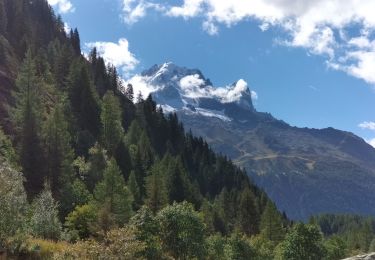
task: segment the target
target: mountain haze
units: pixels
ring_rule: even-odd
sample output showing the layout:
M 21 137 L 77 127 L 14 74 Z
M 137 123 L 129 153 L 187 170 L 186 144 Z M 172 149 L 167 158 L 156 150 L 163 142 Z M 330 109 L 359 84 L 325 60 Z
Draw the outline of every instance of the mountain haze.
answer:
M 160 65 L 156 65 L 128 81 L 141 90 L 151 92 L 155 101 L 167 112 L 176 112 L 184 124 L 186 129 L 191 129 L 195 135 L 204 137 L 216 151 L 228 156 L 239 166 L 245 168 L 248 174 L 258 185 L 262 187 L 277 204 L 280 210 L 286 211 L 287 215 L 293 219 L 306 219 L 312 215 L 322 213 L 340 213 L 375 214 L 375 194 L 371 191 L 375 190 L 375 149 L 359 137 L 351 133 L 332 128 L 314 129 L 293 127 L 269 114 L 256 111 L 252 102 L 255 93 L 250 91 L 245 81 L 240 80 L 226 87 L 216 88 L 199 70 L 180 67 L 172 63 L 167 63 Z

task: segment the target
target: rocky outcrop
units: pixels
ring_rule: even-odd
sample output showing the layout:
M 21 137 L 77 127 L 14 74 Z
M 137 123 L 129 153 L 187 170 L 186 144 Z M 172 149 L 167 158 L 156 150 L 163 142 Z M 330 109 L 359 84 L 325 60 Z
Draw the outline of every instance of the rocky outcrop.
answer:
M 344 259 L 342 260 L 375 260 L 375 253 L 368 253 L 370 254 L 359 255 Z

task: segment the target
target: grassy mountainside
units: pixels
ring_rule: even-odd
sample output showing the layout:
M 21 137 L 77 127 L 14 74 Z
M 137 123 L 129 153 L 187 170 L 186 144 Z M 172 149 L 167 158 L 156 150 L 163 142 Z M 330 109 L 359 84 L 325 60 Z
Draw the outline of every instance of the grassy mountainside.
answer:
M 285 211 L 292 219 L 306 219 L 312 215 L 322 213 L 338 213 L 375 214 L 374 208 L 375 196 L 371 191 L 375 188 L 375 149 L 368 144 L 362 139 L 350 133 L 330 128 L 320 130 L 292 127 L 265 114 L 256 112 L 247 114 L 247 122 L 236 120 L 224 122 L 219 119 L 187 115 L 183 113 L 178 114 L 187 128 L 193 130 L 194 134 L 204 137 L 214 150 L 230 157 L 239 166 L 244 168 L 252 179 L 269 194 L 281 210 Z

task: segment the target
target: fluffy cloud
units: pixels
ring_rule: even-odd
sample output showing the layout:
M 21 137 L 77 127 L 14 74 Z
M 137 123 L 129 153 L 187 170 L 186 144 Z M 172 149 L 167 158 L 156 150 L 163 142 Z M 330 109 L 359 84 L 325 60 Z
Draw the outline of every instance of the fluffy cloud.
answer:
M 134 54 L 130 52 L 129 47 L 129 42 L 124 38 L 120 38 L 118 43 L 108 42 L 97 42 L 85 43 L 86 47 L 91 48 L 96 47 L 99 54 L 103 57 L 106 62 L 111 64 L 117 67 L 122 69 L 125 74 L 126 74 L 135 69 L 139 62 L 136 58 Z
M 366 141 L 366 142 L 375 148 L 375 138 L 367 140 Z
M 235 102 L 239 100 L 245 95 L 250 95 L 253 100 L 259 99 L 257 93 L 254 91 L 249 92 L 248 83 L 242 79 L 238 80 L 233 86 L 220 87 L 204 86 L 205 84 L 204 80 L 200 78 L 198 74 L 194 75 L 189 75 L 181 79 L 179 83 L 183 96 L 194 99 L 195 98 L 215 98 L 219 100 L 224 103 L 228 103 Z
M 122 12 L 123 10 L 122 18 L 125 23 L 129 25 L 131 25 L 137 22 L 146 15 L 149 9 L 153 9 L 159 11 L 164 11 L 164 7 L 161 5 L 150 2 L 143 0 L 122 0 Z
M 375 132 L 375 122 L 366 122 L 368 121 L 364 122 L 358 125 L 358 126 L 363 129 L 374 130 Z
M 70 0 L 48 0 L 48 3 L 52 6 L 57 7 L 58 11 L 61 13 L 75 12 L 74 11 L 74 7 Z
M 148 95 L 160 89 L 161 87 L 150 84 L 149 85 L 148 79 L 140 75 L 136 75 L 132 77 L 126 82 L 124 79 L 124 85 L 126 85 L 128 83 L 132 84 L 135 97 L 139 95 L 139 93 L 141 93 L 143 97 L 148 97 Z
M 242 21 L 253 20 L 258 21 L 263 32 L 273 26 L 282 29 L 286 34 L 278 42 L 288 46 L 308 49 L 310 53 L 327 57 L 327 63 L 330 68 L 343 71 L 355 77 L 362 79 L 371 84 L 375 84 L 375 46 L 374 39 L 375 17 L 372 12 L 375 8 L 375 0 L 306 0 L 302 1 L 288 0 L 233 0 L 229 1 L 217 0 L 185 0 L 179 5 L 158 4 L 145 0 L 124 0 L 124 11 L 131 21 L 135 21 L 146 15 L 147 9 L 155 9 L 170 17 L 180 17 L 184 19 L 199 17 L 203 19 L 202 28 L 212 35 L 218 34 L 220 25 L 230 27 Z M 353 28 L 357 28 L 359 32 L 353 35 Z M 136 19 L 131 19 L 133 15 Z

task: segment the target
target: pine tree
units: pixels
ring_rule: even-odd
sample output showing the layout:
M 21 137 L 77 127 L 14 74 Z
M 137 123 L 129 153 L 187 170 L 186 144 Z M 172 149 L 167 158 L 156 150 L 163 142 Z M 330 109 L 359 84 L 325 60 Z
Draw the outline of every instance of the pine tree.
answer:
M 259 215 L 255 202 L 255 197 L 248 187 L 246 187 L 242 192 L 240 196 L 240 200 L 238 210 L 239 210 L 238 215 L 238 225 L 241 231 L 248 235 L 253 235 L 258 233 L 259 229 Z
M 145 172 L 149 169 L 152 164 L 154 160 L 154 154 L 155 152 L 153 151 L 151 143 L 147 134 L 145 130 L 141 133 L 138 143 L 138 149 L 140 158 L 142 162 L 143 171 Z
M 71 35 L 70 36 L 72 45 L 76 55 L 81 55 L 81 54 L 80 37 L 77 28 L 75 28 L 74 31 L 71 31 Z
M 103 180 L 96 185 L 94 193 L 94 197 L 97 202 L 99 207 L 103 207 L 105 205 L 106 207 L 103 212 L 104 215 L 109 214 L 110 217 L 114 219 L 117 224 L 122 225 L 128 221 L 132 213 L 132 209 L 131 207 L 132 201 L 132 197 L 127 187 L 126 187 L 124 178 L 121 175 L 120 170 L 116 163 L 115 159 L 111 159 L 108 163 L 108 165 L 104 173 Z
M 14 113 L 15 117 L 15 123 L 18 134 L 18 147 L 21 165 L 27 181 L 25 185 L 26 189 L 29 194 L 34 195 L 43 189 L 43 180 L 45 172 L 44 167 L 43 153 L 42 148 L 40 135 L 41 129 L 40 130 L 42 109 L 40 97 L 41 95 L 40 85 L 36 76 L 36 71 L 34 61 L 32 58 L 31 51 L 29 50 L 21 67 L 16 81 L 17 91 L 15 94 L 16 104 Z
M 140 135 L 142 131 L 141 127 L 138 121 L 139 120 L 133 120 L 131 123 L 131 124 L 125 137 L 125 141 L 126 145 L 131 146 L 129 145 L 134 145 L 138 144 L 138 142 Z
M 69 78 L 70 66 L 72 62 L 73 58 L 73 52 L 72 47 L 66 44 L 61 45 L 61 43 L 57 41 L 55 48 L 55 53 L 56 57 L 54 57 L 53 64 L 53 68 L 55 83 L 58 89 L 61 90 L 66 90 L 69 84 Z
M 262 235 L 269 240 L 277 243 L 283 240 L 285 233 L 281 216 L 276 207 L 269 199 L 267 203 L 261 218 L 260 227 Z
M 167 157 L 162 160 L 167 163 L 166 182 L 166 186 L 170 203 L 175 202 L 181 202 L 185 200 L 190 201 L 192 200 L 191 188 L 191 184 L 186 171 L 180 158 Z
M 147 195 L 146 204 L 152 211 L 155 214 L 161 209 L 168 203 L 168 197 L 165 186 L 165 182 L 164 178 L 165 178 L 162 171 L 162 165 L 159 163 L 157 163 L 152 167 L 150 175 L 146 177 L 146 191 Z
M 126 91 L 125 89 L 125 94 L 128 99 L 133 102 L 134 100 L 134 94 L 133 85 L 129 83 L 127 86 Z
M 46 154 L 47 175 L 51 184 L 52 193 L 56 195 L 63 184 L 70 182 L 73 174 L 73 170 L 72 166 L 73 160 L 73 151 L 70 145 L 71 138 L 68 129 L 68 125 L 61 104 L 57 104 L 49 116 L 45 124 L 44 135 Z
M 119 144 L 122 140 L 124 132 L 121 122 L 122 118 L 120 105 L 118 99 L 114 95 L 112 91 L 108 91 L 103 97 L 101 117 L 102 129 L 102 138 L 104 146 L 108 151 L 110 155 L 114 155 Z
M 128 180 L 128 185 L 129 189 L 132 194 L 134 200 L 133 203 L 133 208 L 135 209 L 139 209 L 141 205 L 142 201 L 139 186 L 136 179 L 135 172 L 133 171 L 132 170 Z
M 93 139 L 99 135 L 100 123 L 100 110 L 98 98 L 93 88 L 87 68 L 85 64 L 83 64 L 81 60 L 76 60 L 72 65 L 70 69 L 69 80 L 69 98 L 71 102 L 71 108 L 74 115 L 76 119 L 76 123 L 79 129 L 85 136 L 81 137 L 88 139 L 92 138 Z M 90 147 L 93 145 L 88 143 Z M 84 147 L 88 149 L 89 147 Z

